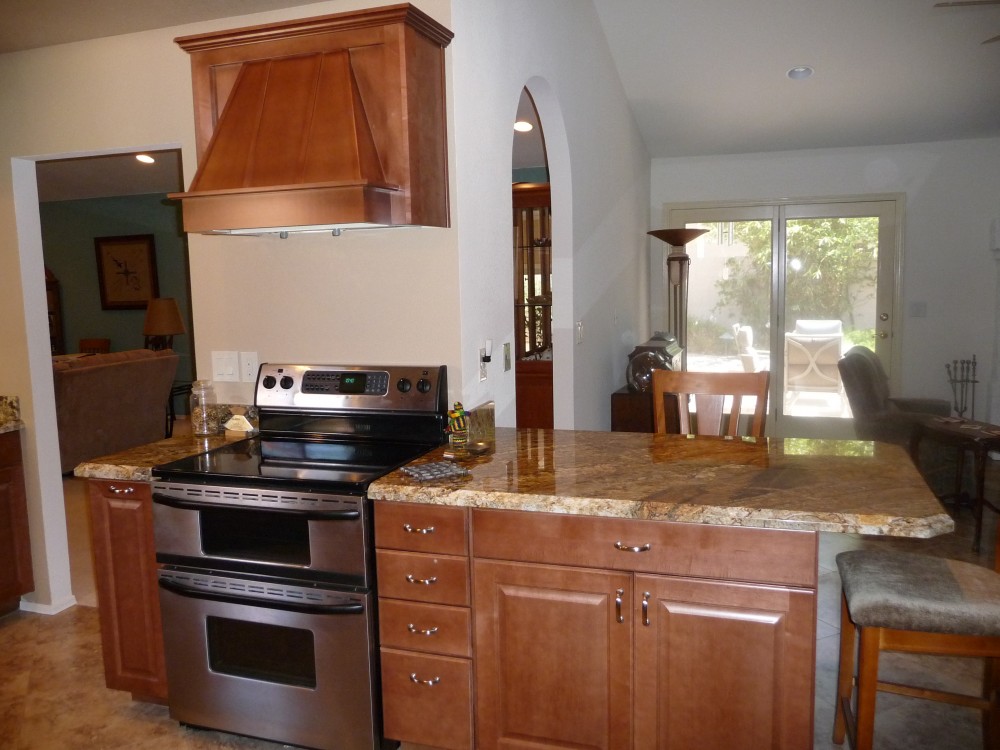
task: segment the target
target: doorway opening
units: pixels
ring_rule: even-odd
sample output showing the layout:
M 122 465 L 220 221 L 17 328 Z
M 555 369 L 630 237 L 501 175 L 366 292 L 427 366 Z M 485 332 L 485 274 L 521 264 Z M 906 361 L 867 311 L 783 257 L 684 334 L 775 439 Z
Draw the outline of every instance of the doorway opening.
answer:
M 549 175 L 543 131 L 531 94 L 525 87 L 521 94 L 514 128 L 512 170 L 514 317 L 516 426 L 552 429 L 554 423 L 553 395 L 552 282 L 552 223 Z
M 39 533 L 33 534 L 34 560 L 44 559 L 47 563 L 36 570 L 36 590 L 21 605 L 31 611 L 53 614 L 77 602 L 93 603 L 92 579 L 81 591 L 80 580 L 90 579 L 89 533 L 81 507 L 86 498 L 82 487 L 67 495 L 65 482 L 83 480 L 61 477 L 54 382 L 54 355 L 83 355 L 80 339 L 95 337 L 75 327 L 89 319 L 75 307 L 77 293 L 92 283 L 89 305 L 103 311 L 95 239 L 99 236 L 154 234 L 160 250 L 157 260 L 160 297 L 174 295 L 186 316 L 186 335 L 175 338 L 174 348 L 193 351 L 189 309 L 190 288 L 186 236 L 181 228 L 177 209 L 165 201 L 165 194 L 183 188 L 179 144 L 166 144 L 145 149 L 125 148 L 94 153 L 12 160 L 13 180 L 31 384 L 31 407 L 35 424 L 33 448 L 39 470 L 36 480 L 40 498 L 39 514 L 47 520 Z M 83 210 L 88 202 L 106 200 L 113 204 L 129 194 L 144 197 L 152 212 L 164 216 L 161 227 L 152 228 L 134 209 L 118 207 L 115 216 L 79 218 L 75 256 L 65 268 L 59 258 L 69 225 L 78 221 L 72 214 Z M 144 348 L 144 310 L 108 310 L 106 314 L 117 319 L 137 315 L 139 320 L 126 322 L 120 340 L 111 335 L 110 349 Z M 138 153 L 150 154 L 155 159 L 153 169 L 135 159 Z M 144 167 L 130 178 L 114 166 L 131 166 Z M 80 543 L 87 544 L 87 552 L 76 548 Z

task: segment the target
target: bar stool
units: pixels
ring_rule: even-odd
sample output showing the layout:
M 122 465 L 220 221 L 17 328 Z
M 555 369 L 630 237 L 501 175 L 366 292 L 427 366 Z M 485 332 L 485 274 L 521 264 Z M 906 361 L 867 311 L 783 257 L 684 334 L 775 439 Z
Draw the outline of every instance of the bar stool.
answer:
M 877 690 L 976 708 L 983 712 L 983 750 L 1000 750 L 1000 573 L 975 564 L 917 554 L 875 549 L 842 552 L 836 559 L 843 585 L 839 671 L 833 742 L 842 744 L 846 734 L 853 750 L 872 750 Z M 980 697 L 878 680 L 880 652 L 889 651 L 984 658 L 983 692 Z M 854 680 L 855 634 L 861 634 Z M 856 708 L 852 711 L 853 681 L 857 684 Z

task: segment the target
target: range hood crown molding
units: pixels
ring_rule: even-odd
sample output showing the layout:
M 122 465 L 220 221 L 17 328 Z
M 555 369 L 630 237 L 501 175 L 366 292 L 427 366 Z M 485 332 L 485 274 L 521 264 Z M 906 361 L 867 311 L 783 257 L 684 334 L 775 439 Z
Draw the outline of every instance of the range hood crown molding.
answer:
M 339 226 L 449 226 L 443 50 L 453 34 L 410 4 L 405 4 L 184 37 L 174 40 L 191 55 L 199 167 L 188 191 L 169 196 L 182 202 L 185 231 L 229 234 L 261 232 L 277 227 L 309 232 Z

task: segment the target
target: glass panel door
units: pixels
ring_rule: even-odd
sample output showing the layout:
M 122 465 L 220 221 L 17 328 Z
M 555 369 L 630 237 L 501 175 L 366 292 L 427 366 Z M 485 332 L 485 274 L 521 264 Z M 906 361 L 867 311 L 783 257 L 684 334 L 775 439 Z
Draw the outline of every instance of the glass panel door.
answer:
M 863 345 L 876 350 L 889 372 L 894 358 L 892 326 L 896 316 L 897 253 L 895 200 L 672 209 L 667 213 L 668 226 L 704 227 L 711 230 L 686 247 L 691 260 L 688 317 L 688 370 L 739 371 L 771 370 L 771 391 L 767 433 L 774 436 L 854 438 L 852 415 L 840 381 L 837 360 L 853 345 Z M 658 301 L 654 282 L 651 309 L 653 328 L 657 329 Z

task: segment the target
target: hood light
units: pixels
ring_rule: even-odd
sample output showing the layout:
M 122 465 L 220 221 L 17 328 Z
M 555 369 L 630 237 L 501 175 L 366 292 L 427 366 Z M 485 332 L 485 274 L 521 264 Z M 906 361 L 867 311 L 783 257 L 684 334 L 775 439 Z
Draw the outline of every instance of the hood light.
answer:
M 147 164 L 151 164 L 155 163 L 155 159 L 151 155 L 147 154 L 136 154 L 135 158 L 140 162 Z
M 810 66 L 797 66 L 788 70 L 786 74 L 789 79 L 796 80 L 805 80 L 809 78 L 813 75 L 814 71 Z
M 529 132 L 533 129 L 533 125 L 529 122 L 521 120 L 515 122 L 513 127 L 515 131 L 524 133 Z

